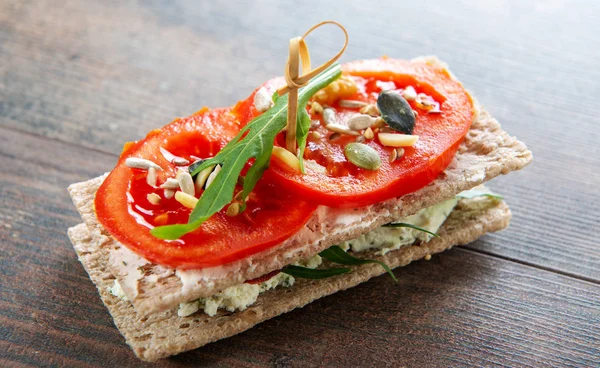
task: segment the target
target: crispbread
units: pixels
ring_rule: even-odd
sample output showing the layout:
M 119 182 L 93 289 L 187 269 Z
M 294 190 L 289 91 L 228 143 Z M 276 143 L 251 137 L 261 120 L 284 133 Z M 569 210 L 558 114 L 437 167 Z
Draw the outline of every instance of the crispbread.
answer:
M 355 267 L 352 273 L 321 280 L 299 280 L 290 288 L 277 288 L 260 295 L 256 303 L 244 311 L 231 313 L 221 312 L 214 317 L 210 317 L 200 312 L 188 317 L 179 317 L 174 309 L 143 317 L 137 314 L 131 303 L 111 295 L 107 289 L 113 284 L 114 277 L 107 267 L 108 255 L 100 250 L 97 240 L 90 235 L 86 225 L 80 224 L 69 229 L 69 236 L 81 262 L 97 287 L 103 302 L 109 310 L 118 328 L 139 358 L 148 361 L 152 361 L 199 347 L 211 342 L 240 333 L 261 322 L 305 305 L 317 299 L 354 286 L 385 272 L 380 266 L 371 264 Z M 428 254 L 438 253 L 457 245 L 466 244 L 475 240 L 486 233 L 501 230 L 508 225 L 511 215 L 509 209 L 503 201 L 491 201 L 493 205 L 487 206 L 478 205 L 484 200 L 480 199 L 461 200 L 455 209 L 438 232 L 440 236 L 426 243 L 405 247 L 388 253 L 384 256 L 375 257 L 372 253 L 364 253 L 364 257 L 375 258 L 385 262 L 393 268 L 403 266 Z
M 335 218 L 337 210 L 321 207 L 296 236 L 273 248 L 245 259 L 214 279 L 200 282 L 192 287 L 185 288 L 177 275 L 159 266 L 155 267 L 140 280 L 137 293 L 122 282 L 125 276 L 125 270 L 116 256 L 109 264 L 111 271 L 123 285 L 125 291 L 131 299 L 138 313 L 147 314 L 172 308 L 183 302 L 210 295 L 225 288 L 262 275 L 314 254 L 328 247 L 372 230 L 386 223 L 412 214 L 423 208 L 433 205 L 500 175 L 523 168 L 531 161 L 532 155 L 525 145 L 503 131 L 497 121 L 485 111 L 480 112 L 450 166 L 434 181 L 426 187 L 405 196 L 362 208 L 353 209 L 356 220 L 351 223 L 332 223 L 330 218 Z M 73 200 L 84 221 L 92 234 L 107 252 L 116 252 L 124 247 L 109 236 L 96 219 L 93 207 L 94 194 L 104 177 L 99 177 L 86 182 L 73 184 L 69 188 Z M 148 283 L 144 279 L 150 276 L 156 278 L 153 272 L 162 275 L 156 282 Z

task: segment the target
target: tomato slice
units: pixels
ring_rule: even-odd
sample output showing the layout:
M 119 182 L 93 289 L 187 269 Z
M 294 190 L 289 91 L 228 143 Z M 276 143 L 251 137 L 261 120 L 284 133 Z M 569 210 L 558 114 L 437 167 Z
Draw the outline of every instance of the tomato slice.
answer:
M 439 103 L 442 113 L 436 114 L 421 110 L 411 101 L 411 106 L 419 113 L 413 133 L 419 136 L 418 142 L 412 147 L 406 147 L 403 158 L 390 163 L 388 159 L 393 148 L 383 146 L 376 137 L 366 143 L 377 151 L 382 159 L 381 168 L 373 171 L 361 169 L 348 162 L 344 154 L 344 145 L 356 140 L 354 136 L 343 136 L 334 140 L 329 139 L 333 133 L 325 129 L 320 115 L 312 115 L 313 122 L 322 122 L 314 129 L 319 135 L 309 134 L 304 159 L 313 161 L 321 166 L 320 170 L 307 170 L 305 175 L 294 172 L 274 158 L 271 167 L 265 174 L 268 178 L 308 201 L 333 207 L 352 207 L 368 205 L 416 191 L 431 182 L 449 165 L 470 127 L 475 113 L 472 100 L 460 83 L 452 79 L 447 70 L 425 63 L 385 59 L 352 62 L 344 66 L 344 75 L 351 76 L 359 87 L 356 95 L 351 99 L 375 104 L 381 90 L 404 88 L 411 85 L 419 93 L 424 93 Z M 352 114 L 358 113 L 359 109 L 341 108 L 337 102 L 332 105 L 342 120 Z M 283 132 L 276 143 L 284 147 Z M 269 84 L 282 84 L 281 80 Z
M 316 207 L 282 192 L 272 184 L 262 180 L 258 183 L 247 204 L 247 209 L 240 215 L 233 217 L 227 216 L 224 211 L 217 213 L 196 230 L 175 241 L 160 240 L 151 235 L 149 230 L 155 226 L 187 222 L 191 210 L 184 207 L 173 198 L 166 199 L 162 189 L 152 187 L 146 182 L 147 172 L 127 167 L 124 160 L 129 157 L 138 157 L 152 160 L 164 169 L 158 172 L 158 184 L 163 183 L 168 177 L 175 177 L 178 168 L 159 153 L 161 146 L 173 154 L 193 161 L 195 157 L 204 158 L 214 156 L 240 129 L 240 118 L 229 109 L 218 109 L 210 111 L 206 109 L 188 118 L 178 119 L 161 129 L 151 132 L 144 140 L 127 146 L 117 164 L 97 192 L 95 199 L 95 209 L 99 222 L 120 242 L 152 262 L 182 269 L 191 268 L 203 268 L 220 265 L 244 258 L 280 243 L 298 231 L 309 219 Z M 158 205 L 151 204 L 146 196 L 151 193 L 157 193 L 161 199 Z

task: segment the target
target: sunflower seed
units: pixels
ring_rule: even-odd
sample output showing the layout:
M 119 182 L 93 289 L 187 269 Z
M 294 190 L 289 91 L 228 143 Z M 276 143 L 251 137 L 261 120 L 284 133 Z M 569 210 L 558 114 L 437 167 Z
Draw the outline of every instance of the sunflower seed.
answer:
M 300 162 L 298 158 L 293 154 L 284 148 L 276 146 L 273 147 L 272 155 L 276 157 L 281 161 L 291 168 L 296 172 L 301 172 Z
M 164 196 L 166 199 L 170 199 L 174 196 L 175 192 L 174 190 L 168 189 L 164 189 Z
M 417 97 L 417 93 L 413 86 L 407 86 L 402 92 L 402 96 L 408 101 L 414 101 Z
M 161 171 L 162 169 L 161 167 L 152 161 L 146 159 L 134 157 L 130 157 L 126 159 L 125 163 L 127 167 L 145 170 L 147 170 L 151 167 L 155 168 L 156 170 Z
M 360 135 L 362 136 L 358 136 L 355 141 L 359 143 L 362 143 L 366 141 L 366 139 L 364 135 Z
M 377 120 L 369 115 L 363 114 L 356 114 L 349 118 L 347 122 L 348 128 L 349 128 L 356 131 L 365 129 L 369 127 Z
M 174 190 L 179 189 L 179 182 L 177 179 L 173 178 L 167 178 L 165 182 L 159 186 L 161 187 L 159 188 Z
M 221 165 L 216 165 L 214 169 L 210 174 L 206 180 L 205 188 L 208 189 L 208 187 L 212 184 L 215 179 L 217 175 L 220 171 L 221 169 Z
M 349 108 L 361 108 L 367 105 L 369 105 L 365 102 L 356 100 L 341 100 L 339 101 L 339 105 L 340 107 Z
M 156 187 L 157 183 L 157 172 L 155 168 L 154 167 L 150 167 L 148 170 L 147 175 L 147 184 L 153 187 Z
M 147 199 L 151 204 L 156 205 L 160 204 L 161 198 L 158 194 L 154 193 L 150 193 L 147 195 Z
M 384 118 L 379 117 L 377 118 L 376 118 L 372 126 L 370 127 L 373 129 L 384 127 L 386 124 L 385 120 L 382 119 Z
M 405 153 L 405 152 L 404 148 L 400 147 L 396 148 L 395 150 L 397 153 L 397 159 L 399 159 L 403 157 Z
M 195 195 L 195 189 L 194 182 L 190 174 L 186 171 L 180 170 L 177 174 L 176 178 L 179 183 L 180 190 L 187 194 L 193 196 Z
M 310 113 L 313 114 L 322 114 L 323 112 L 323 108 L 321 104 L 315 101 L 311 103 Z
M 326 125 L 332 124 L 336 124 L 337 123 L 337 119 L 336 115 L 335 110 L 330 108 L 326 108 L 323 112 L 323 121 L 324 121 Z
M 394 162 L 397 158 L 397 152 L 394 148 L 390 153 L 389 157 L 389 161 L 390 163 Z
M 315 140 L 319 140 L 321 138 L 321 134 L 320 133 L 316 131 L 312 131 L 311 134 L 312 138 Z
M 360 113 L 369 115 L 375 117 L 379 116 L 380 114 L 379 110 L 377 106 L 372 104 L 370 104 L 360 109 Z
M 341 137 L 341 134 L 339 133 L 333 133 L 327 138 L 331 141 L 337 140 L 337 139 Z
M 349 162 L 350 162 L 358 167 L 368 170 L 374 170 L 378 169 L 381 165 L 381 160 L 379 155 L 377 151 L 371 147 L 365 144 L 361 143 L 349 143 L 344 150 L 345 155 Z
M 216 166 L 212 165 L 204 169 L 200 172 L 197 175 L 195 181 L 195 188 L 197 192 L 199 192 L 203 189 L 204 189 L 207 179 L 212 172 L 215 167 Z
M 226 215 L 231 217 L 236 216 L 240 213 L 240 204 L 237 202 L 232 202 L 234 203 L 230 204 L 226 211 Z
M 180 157 L 174 155 L 163 147 L 160 147 L 159 149 L 164 158 L 168 161 L 172 163 L 177 166 L 184 166 L 189 165 L 190 162 L 187 159 Z
M 373 131 L 370 127 L 366 129 L 363 134 L 364 138 L 370 140 L 374 138 L 374 133 Z
M 348 135 L 352 135 L 357 136 L 360 134 L 344 125 L 333 123 L 335 124 L 329 124 L 325 126 L 325 128 L 333 132 Z

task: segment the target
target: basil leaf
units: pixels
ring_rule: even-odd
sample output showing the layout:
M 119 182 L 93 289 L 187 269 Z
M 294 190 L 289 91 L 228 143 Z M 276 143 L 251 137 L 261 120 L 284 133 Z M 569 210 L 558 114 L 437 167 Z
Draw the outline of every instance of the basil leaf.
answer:
M 219 163 L 222 167 L 211 185 L 204 191 L 190 216 L 187 224 L 179 224 L 156 227 L 150 231 L 152 235 L 162 239 L 174 240 L 196 229 L 206 220 L 226 206 L 232 200 L 236 184 L 242 170 L 250 159 L 256 159 L 244 181 L 244 195 L 249 194 L 264 171 L 268 166 L 273 147 L 275 137 L 287 124 L 288 96 L 284 95 L 277 98 L 273 107 L 247 124 L 215 157 L 206 160 L 192 170 L 191 175 L 195 175 L 205 168 Z M 339 64 L 334 64 L 309 82 L 306 86 L 299 90 L 298 99 L 298 111 L 305 110 L 308 100 L 317 92 L 341 76 L 341 68 Z M 298 135 L 299 142 L 302 137 Z
M 385 224 L 381 227 L 401 227 L 410 228 L 424 232 L 431 235 L 435 237 L 439 237 L 439 235 L 438 234 L 412 224 L 408 223 L 387 223 L 389 224 Z
M 502 195 L 497 194 L 482 190 L 472 189 L 473 190 L 468 190 L 460 193 L 455 196 L 458 198 L 470 199 L 474 198 L 484 196 L 497 199 L 503 199 Z
M 338 246 L 335 245 L 319 253 L 320 256 L 332 262 L 345 265 L 361 265 L 365 264 L 374 263 L 378 264 L 385 269 L 394 281 L 398 281 L 389 266 L 383 262 L 376 260 L 365 260 L 356 258 L 352 256 Z
M 298 266 L 292 265 L 288 265 L 280 271 L 284 273 L 298 278 L 315 279 L 321 279 L 343 274 L 347 273 L 352 270 L 348 268 L 341 268 L 319 269 L 314 269 Z

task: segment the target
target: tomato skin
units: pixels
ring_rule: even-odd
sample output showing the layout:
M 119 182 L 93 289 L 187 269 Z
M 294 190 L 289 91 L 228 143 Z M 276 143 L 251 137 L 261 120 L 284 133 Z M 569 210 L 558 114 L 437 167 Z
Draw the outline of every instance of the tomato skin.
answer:
M 199 113 L 190 117 L 176 120 L 162 129 L 153 131 L 144 139 L 128 147 L 113 170 L 98 189 L 94 202 L 97 219 L 114 238 L 151 262 L 180 269 L 213 267 L 239 260 L 283 242 L 297 232 L 310 218 L 317 206 L 294 198 L 265 181 L 259 181 L 244 213 L 234 217 L 227 216 L 224 210 L 214 215 L 198 229 L 175 241 L 160 240 L 151 235 L 150 230 L 153 226 L 187 222 L 191 210 L 187 209 L 173 199 L 165 199 L 162 189 L 150 187 L 146 182 L 146 172 L 125 166 L 126 157 L 139 157 L 152 160 L 165 170 L 158 172 L 159 183 L 163 183 L 167 177 L 175 177 L 178 168 L 167 161 L 158 150 L 161 146 L 177 156 L 188 158 L 192 155 L 203 158 L 215 155 L 240 129 L 239 117 L 231 113 L 231 109 L 217 109 Z M 157 193 L 161 198 L 159 205 L 151 205 L 145 196 L 150 193 Z
M 292 172 L 276 159 L 272 159 L 270 169 L 264 174 L 269 180 L 275 182 L 308 201 L 332 207 L 356 207 L 369 205 L 416 191 L 433 181 L 450 163 L 469 129 L 475 113 L 471 98 L 461 85 L 451 77 L 446 70 L 420 62 L 385 59 L 375 59 L 348 63 L 343 66 L 344 74 L 355 77 L 360 90 L 355 99 L 375 104 L 377 92 L 375 88 L 377 81 L 391 83 L 399 88 L 410 85 L 419 91 L 431 96 L 441 104 L 442 114 L 428 114 L 422 111 L 417 118 L 414 134 L 419 135 L 419 141 L 412 147 L 406 147 L 404 157 L 392 163 L 387 160 L 392 148 L 382 146 L 377 139 L 365 142 L 380 153 L 383 165 L 376 171 L 363 170 L 346 161 L 342 147 L 355 139 L 348 135 L 331 143 L 327 138 L 331 133 L 322 126 L 316 129 L 323 138 L 311 142 L 310 135 L 304 156 L 305 160 L 312 159 L 327 169 L 327 174 L 309 171 L 305 174 Z M 339 114 L 353 114 L 359 111 L 348 111 L 334 104 Z M 283 139 L 278 139 L 277 144 L 284 146 Z

